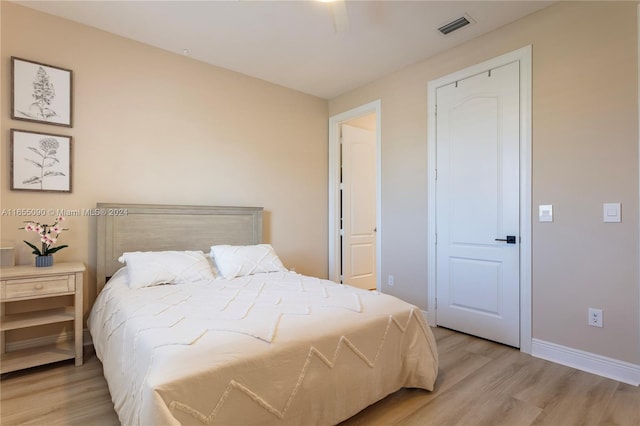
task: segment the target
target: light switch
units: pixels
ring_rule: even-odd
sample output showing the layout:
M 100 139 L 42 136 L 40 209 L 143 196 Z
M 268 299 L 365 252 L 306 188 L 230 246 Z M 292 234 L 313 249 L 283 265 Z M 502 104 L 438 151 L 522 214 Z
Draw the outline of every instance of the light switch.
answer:
M 603 203 L 603 222 L 621 222 L 621 203 Z
M 539 205 L 539 222 L 553 222 L 553 206 L 551 205 Z

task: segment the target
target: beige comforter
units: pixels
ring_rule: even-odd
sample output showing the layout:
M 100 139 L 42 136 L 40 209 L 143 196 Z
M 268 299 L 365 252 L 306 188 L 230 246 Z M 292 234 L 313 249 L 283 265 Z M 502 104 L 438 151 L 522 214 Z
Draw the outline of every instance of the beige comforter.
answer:
M 419 309 L 396 298 L 293 273 L 258 274 L 241 278 L 175 285 L 164 285 L 133 290 L 128 288 L 124 267 L 110 281 L 98 297 L 89 318 L 89 326 L 98 357 L 102 360 L 114 404 L 122 423 L 128 425 L 217 424 L 225 425 L 274 424 L 336 424 L 402 387 L 414 387 L 432 390 L 438 369 L 435 340 Z

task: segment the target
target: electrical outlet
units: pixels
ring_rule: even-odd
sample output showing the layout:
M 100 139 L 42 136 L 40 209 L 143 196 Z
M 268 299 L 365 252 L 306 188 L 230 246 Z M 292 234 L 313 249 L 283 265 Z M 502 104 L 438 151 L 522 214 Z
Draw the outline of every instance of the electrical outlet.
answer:
M 392 275 L 388 275 L 388 284 L 389 286 L 393 286 L 394 284 L 394 276 Z
M 603 326 L 603 312 L 601 309 L 589 308 L 588 311 L 588 325 L 595 327 L 599 327 L 602 328 Z

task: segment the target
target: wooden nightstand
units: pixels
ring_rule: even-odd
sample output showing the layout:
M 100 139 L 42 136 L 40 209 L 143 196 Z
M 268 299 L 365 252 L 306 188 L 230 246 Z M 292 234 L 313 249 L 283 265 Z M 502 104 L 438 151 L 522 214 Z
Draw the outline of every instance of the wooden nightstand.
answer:
M 18 266 L 0 269 L 0 350 L 1 356 L 0 373 L 3 373 L 73 358 L 76 366 L 83 365 L 83 278 L 85 267 L 83 263 L 59 263 L 50 267 Z M 65 343 L 42 346 L 9 352 L 5 351 L 4 331 L 68 321 L 74 321 L 74 343 Z M 5 304 L 20 301 L 55 297 L 74 294 L 74 306 L 43 310 L 18 314 L 4 315 Z

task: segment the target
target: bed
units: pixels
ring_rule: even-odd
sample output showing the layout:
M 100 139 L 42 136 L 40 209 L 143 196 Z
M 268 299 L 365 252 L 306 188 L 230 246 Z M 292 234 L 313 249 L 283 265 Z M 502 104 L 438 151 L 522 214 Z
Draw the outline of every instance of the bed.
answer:
M 175 425 L 179 424 L 262 425 L 337 424 L 404 386 L 432 390 L 439 367 L 434 338 L 419 309 L 397 298 L 287 271 L 269 244 L 262 244 L 262 208 L 114 204 L 98 203 L 97 289 L 99 293 L 87 321 L 120 422 L 127 425 Z M 181 269 L 176 279 L 155 272 L 187 257 L 196 264 Z M 154 279 L 156 285 L 137 285 Z M 201 253 L 205 253 L 206 268 Z

